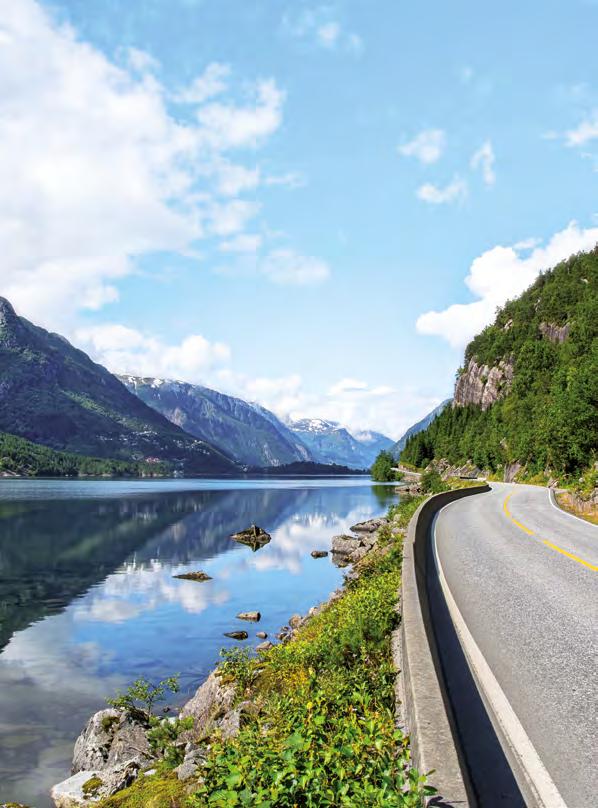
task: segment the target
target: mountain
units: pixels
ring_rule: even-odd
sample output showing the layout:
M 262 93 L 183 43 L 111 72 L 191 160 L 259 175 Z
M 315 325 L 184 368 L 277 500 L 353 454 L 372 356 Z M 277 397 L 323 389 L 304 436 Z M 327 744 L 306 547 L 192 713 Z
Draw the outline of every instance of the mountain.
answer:
M 405 447 L 409 438 L 418 433 L 426 429 L 438 415 L 442 412 L 452 399 L 448 398 L 435 408 L 422 419 L 409 427 L 398 441 L 391 446 L 390 450 L 394 457 L 398 458 Z
M 286 465 L 297 461 L 310 460 L 309 452 L 291 431 L 270 412 L 259 406 L 205 387 L 182 382 L 148 377 L 119 376 L 124 385 L 144 402 L 189 433 L 219 447 L 239 462 L 246 465 L 262 467 Z
M 220 450 L 189 435 L 137 398 L 114 376 L 61 336 L 47 331 L 18 316 L 8 301 L 0 297 L 0 430 L 55 449 L 104 458 L 127 460 L 151 459 L 171 462 L 181 466 L 189 473 L 231 473 L 239 469 L 236 464 Z
M 289 428 L 308 448 L 315 462 L 342 465 L 355 469 L 370 468 L 380 450 L 380 443 L 386 441 L 386 445 L 381 448 L 387 448 L 392 445 L 392 440 L 378 433 L 361 433 L 361 439 L 357 439 L 345 428 L 335 422 L 319 419 L 311 419 L 307 418 L 287 423 Z
M 598 459 L 598 250 L 597 246 L 593 251 L 577 254 L 541 275 L 528 290 L 499 310 L 495 322 L 482 331 L 466 348 L 464 362 L 456 382 L 453 406 L 445 409 L 428 428 L 409 439 L 400 458 L 420 467 L 433 458 L 447 458 L 452 464 L 471 460 L 481 468 L 501 473 L 508 479 L 515 475 L 545 479 L 551 476 L 572 479 Z

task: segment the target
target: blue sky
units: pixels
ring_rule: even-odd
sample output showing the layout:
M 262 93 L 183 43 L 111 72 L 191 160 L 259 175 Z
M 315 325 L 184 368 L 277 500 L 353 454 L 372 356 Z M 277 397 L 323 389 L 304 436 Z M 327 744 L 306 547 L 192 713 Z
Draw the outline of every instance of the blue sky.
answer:
M 124 4 L 115 0 L 4 1 L 0 33 L 0 68 L 8 80 L 0 93 L 0 247 L 6 257 L 0 287 L 23 314 L 66 335 L 112 369 L 188 379 L 258 400 L 282 414 L 321 416 L 345 422 L 352 428 L 380 428 L 394 437 L 450 393 L 465 343 L 506 299 L 522 291 L 541 269 L 598 241 L 598 55 L 595 45 L 598 3 L 589 1 L 514 3 L 293 2 L 250 0 L 154 0 Z

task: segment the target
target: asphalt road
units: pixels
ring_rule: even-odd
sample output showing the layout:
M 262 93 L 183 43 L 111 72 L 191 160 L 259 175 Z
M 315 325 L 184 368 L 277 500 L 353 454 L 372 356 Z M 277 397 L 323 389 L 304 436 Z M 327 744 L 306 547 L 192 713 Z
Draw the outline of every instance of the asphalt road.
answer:
M 445 582 L 468 631 L 505 698 L 505 709 L 511 708 L 557 791 L 551 804 L 579 808 L 598 805 L 598 528 L 560 511 L 551 504 L 547 490 L 538 487 L 492 483 L 492 492 L 462 499 L 445 507 L 437 517 L 435 529 L 436 552 Z

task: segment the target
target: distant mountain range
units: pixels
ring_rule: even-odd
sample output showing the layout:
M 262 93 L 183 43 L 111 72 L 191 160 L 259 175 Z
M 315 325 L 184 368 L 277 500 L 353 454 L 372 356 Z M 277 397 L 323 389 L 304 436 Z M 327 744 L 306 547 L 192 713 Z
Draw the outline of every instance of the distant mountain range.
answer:
M 183 382 L 131 375 L 116 377 L 60 335 L 46 331 L 17 315 L 9 301 L 0 297 L 0 432 L 8 433 L 5 441 L 15 456 L 9 469 L 18 469 L 20 460 L 35 474 L 39 459 L 34 447 L 9 441 L 11 434 L 48 448 L 81 456 L 130 461 L 145 461 L 150 464 L 163 461 L 188 474 L 236 474 L 246 468 L 302 467 L 301 464 L 332 464 L 353 469 L 369 468 L 380 450 L 392 446 L 392 441 L 381 433 L 366 431 L 352 434 L 338 423 L 312 418 L 286 424 L 264 407 L 200 386 Z M 59 469 L 73 466 L 74 459 L 43 454 L 44 467 Z
M 238 398 L 223 394 L 202 386 L 176 381 L 134 376 L 119 376 L 123 384 L 143 401 L 190 434 L 219 447 L 229 455 L 245 465 L 262 467 L 286 465 L 297 461 L 312 460 L 310 453 L 300 440 L 272 413 L 258 405 L 250 404 Z
M 405 447 L 410 437 L 426 429 L 453 399 L 448 398 L 435 408 L 422 419 L 410 427 L 406 431 L 397 442 L 393 444 L 390 450 L 393 455 L 398 458 Z
M 36 326 L 16 314 L 11 304 L 5 298 L 0 298 L 0 430 L 52 448 L 91 456 L 130 460 L 151 458 L 168 461 L 183 468 L 187 473 L 233 473 L 239 470 L 234 460 L 217 448 L 188 434 L 135 396 L 113 375 L 70 344 L 65 338 Z
M 378 453 L 383 449 L 389 449 L 393 443 L 391 439 L 377 432 L 360 432 L 353 435 L 346 428 L 335 422 L 321 419 L 306 419 L 288 422 L 289 429 L 307 446 L 314 461 L 321 463 L 333 463 L 357 469 L 370 468 Z

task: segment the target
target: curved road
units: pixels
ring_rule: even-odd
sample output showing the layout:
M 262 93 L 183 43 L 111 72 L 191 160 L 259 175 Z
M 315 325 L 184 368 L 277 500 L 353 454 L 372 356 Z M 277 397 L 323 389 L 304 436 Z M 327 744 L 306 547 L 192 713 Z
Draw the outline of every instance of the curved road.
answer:
M 546 489 L 529 486 L 492 483 L 492 492 L 455 501 L 443 509 L 437 517 L 434 538 L 436 558 L 453 604 L 453 617 L 462 644 L 472 640 L 489 668 L 494 690 L 503 696 L 506 714 L 512 707 L 513 721 L 532 748 L 522 746 L 525 761 L 543 782 L 548 805 L 576 808 L 598 804 L 598 528 L 565 513 L 552 504 Z M 459 632 L 459 615 L 466 628 Z M 534 763 L 534 749 L 540 762 Z

